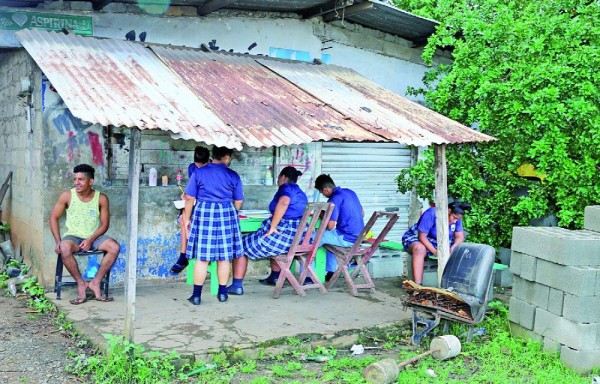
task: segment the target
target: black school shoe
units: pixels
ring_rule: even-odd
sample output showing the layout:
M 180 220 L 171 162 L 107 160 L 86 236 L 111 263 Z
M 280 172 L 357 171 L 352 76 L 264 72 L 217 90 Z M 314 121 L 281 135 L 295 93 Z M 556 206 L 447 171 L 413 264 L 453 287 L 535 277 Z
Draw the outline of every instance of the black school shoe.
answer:
M 184 263 L 183 261 L 183 264 L 175 263 L 170 270 L 172 274 L 178 274 L 184 270 L 182 269 L 185 269 L 189 263 L 189 262 L 186 258 Z
M 222 294 L 218 294 L 217 297 L 219 302 L 224 302 L 228 300 L 228 294 L 226 293 L 220 293 Z
M 259 282 L 261 284 L 269 286 L 275 286 L 277 282 L 277 279 L 274 279 L 266 278 L 264 279 L 260 279 Z
M 191 296 L 188 300 L 191 304 L 196 305 L 200 305 L 201 301 L 201 298 L 198 296 Z

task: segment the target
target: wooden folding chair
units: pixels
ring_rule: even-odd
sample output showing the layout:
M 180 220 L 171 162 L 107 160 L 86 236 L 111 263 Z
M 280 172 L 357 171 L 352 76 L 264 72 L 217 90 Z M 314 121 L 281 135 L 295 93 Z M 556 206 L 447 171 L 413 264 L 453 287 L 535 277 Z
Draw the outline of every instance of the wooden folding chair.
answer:
M 334 254 L 338 263 L 338 268 L 335 272 L 326 286 L 326 289 L 330 289 L 342 273 L 352 295 L 358 296 L 358 289 L 369 289 L 373 291 L 375 287 L 366 265 L 387 234 L 399 218 L 398 214 L 394 213 L 379 211 L 381 212 L 374 212 L 370 219 L 361 232 L 352 247 L 345 247 L 329 245 L 325 245 L 326 249 Z M 365 248 L 361 248 L 363 242 L 366 235 L 380 218 L 388 218 L 387 223 L 373 243 L 369 242 Z M 358 283 L 359 276 L 362 276 L 364 283 Z M 352 272 L 349 271 L 353 268 Z
M 312 266 L 313 261 L 317 252 L 320 242 L 334 208 L 332 203 L 309 203 L 306 207 L 291 246 L 287 254 L 272 257 L 281 269 L 273 294 L 273 298 L 278 298 L 281 291 L 286 280 L 288 280 L 298 295 L 304 296 L 307 289 L 318 288 L 322 294 L 327 293 L 325 287 L 316 274 Z M 298 278 L 294 274 L 290 269 L 293 261 L 297 261 L 299 265 L 302 269 Z M 307 276 L 312 280 L 313 284 L 303 285 Z M 318 223 L 322 224 L 317 228 Z

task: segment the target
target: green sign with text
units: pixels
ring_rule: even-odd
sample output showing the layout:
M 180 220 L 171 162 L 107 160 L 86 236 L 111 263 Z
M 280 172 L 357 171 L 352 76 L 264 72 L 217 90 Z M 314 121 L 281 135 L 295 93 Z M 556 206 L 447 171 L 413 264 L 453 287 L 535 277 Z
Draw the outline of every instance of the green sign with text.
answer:
M 60 31 L 64 29 L 70 32 L 81 35 L 93 35 L 93 24 L 92 17 L 86 16 L 79 16 L 60 14 L 16 11 L 0 10 L 0 30 L 43 29 L 41 30 Z

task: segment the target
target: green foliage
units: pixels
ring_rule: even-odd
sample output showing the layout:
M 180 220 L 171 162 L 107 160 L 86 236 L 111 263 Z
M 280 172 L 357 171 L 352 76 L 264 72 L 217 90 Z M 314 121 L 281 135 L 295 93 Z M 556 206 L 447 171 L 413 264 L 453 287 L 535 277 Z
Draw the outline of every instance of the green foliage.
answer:
M 89 378 L 90 382 L 101 383 L 169 383 L 177 376 L 173 362 L 180 357 L 174 352 L 166 355 L 156 352 L 146 352 L 143 347 L 130 343 L 119 336 L 108 336 L 108 348 L 107 353 L 90 356 L 81 355 L 76 358 L 74 364 L 70 367 L 69 371 L 80 376 Z
M 433 68 L 424 78 L 425 89 L 409 91 L 423 94 L 431 108 L 469 126 L 476 123 L 481 131 L 497 138 L 496 142 L 482 143 L 475 146 L 461 145 L 448 146 L 448 195 L 470 201 L 475 209 L 464 218 L 472 241 L 509 247 L 513 225 L 527 225 L 531 220 L 553 213 L 558 217 L 560 226 L 571 229 L 582 228 L 584 207 L 600 203 L 600 115 L 597 110 L 600 103 L 600 55 L 597 50 L 600 45 L 600 2 L 579 0 L 530 1 L 508 0 L 401 0 L 394 2 L 403 9 L 442 21 L 436 32 L 429 40 L 424 52 L 424 61 L 431 63 L 435 51 L 440 48 L 452 48 L 454 63 Z M 421 197 L 431 197 L 433 190 L 433 152 L 428 151 L 423 162 L 398 177 L 399 191 L 410 190 L 415 184 Z M 517 168 L 524 163 L 532 164 L 547 177 L 543 182 L 530 182 L 516 175 Z

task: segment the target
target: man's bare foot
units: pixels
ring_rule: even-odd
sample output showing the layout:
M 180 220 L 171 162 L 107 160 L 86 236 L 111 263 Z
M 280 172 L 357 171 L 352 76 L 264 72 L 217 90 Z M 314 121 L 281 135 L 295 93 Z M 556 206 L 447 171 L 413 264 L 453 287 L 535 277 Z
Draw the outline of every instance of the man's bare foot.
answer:
M 97 298 L 101 297 L 101 292 L 100 281 L 96 281 L 96 279 L 92 279 L 88 284 L 88 288 L 93 291 L 95 298 Z
M 86 296 L 86 291 L 88 287 L 88 285 L 86 282 L 82 282 L 77 284 L 78 294 L 78 298 L 85 298 Z

